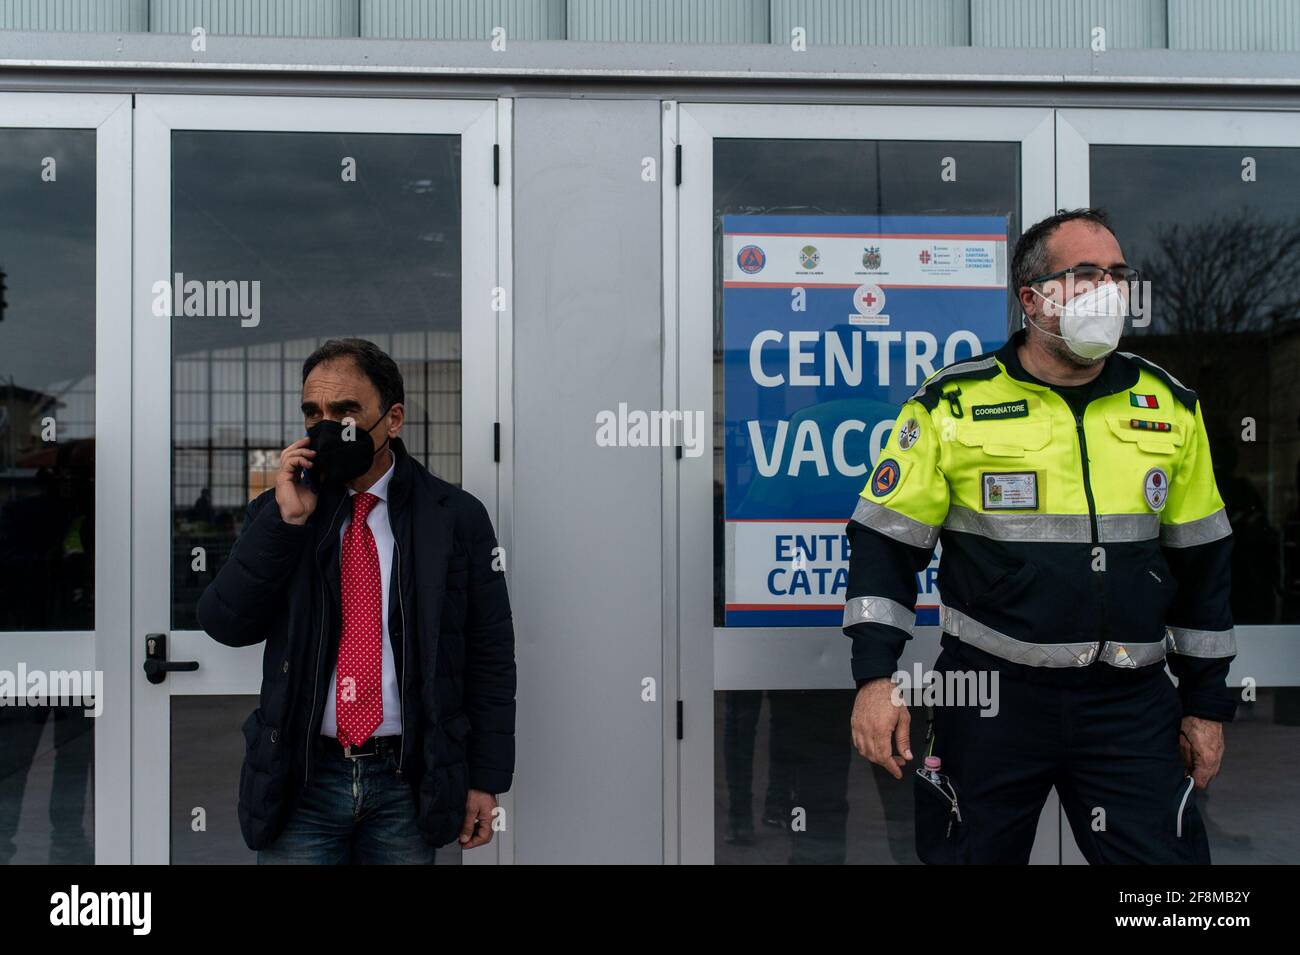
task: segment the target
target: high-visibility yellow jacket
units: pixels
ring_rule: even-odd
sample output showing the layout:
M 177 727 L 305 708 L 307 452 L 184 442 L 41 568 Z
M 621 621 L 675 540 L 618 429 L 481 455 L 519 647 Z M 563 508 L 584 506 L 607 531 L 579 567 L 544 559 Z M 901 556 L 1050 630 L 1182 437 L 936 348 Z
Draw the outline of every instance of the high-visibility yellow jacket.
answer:
M 905 402 L 848 525 L 851 553 L 844 630 L 853 640 L 853 672 L 858 682 L 892 674 L 915 620 L 916 578 L 941 543 L 938 584 L 944 644 L 1032 680 L 1082 681 L 1166 662 L 1178 680 L 1185 714 L 1230 721 L 1236 706 L 1225 680 L 1236 646 L 1229 600 L 1231 529 L 1215 482 L 1202 412 L 1196 394 L 1158 366 L 1128 352 L 1111 353 L 1078 416 L 1064 396 L 1026 373 L 1015 352 L 1025 333 L 1019 331 L 999 350 L 945 367 L 931 377 Z

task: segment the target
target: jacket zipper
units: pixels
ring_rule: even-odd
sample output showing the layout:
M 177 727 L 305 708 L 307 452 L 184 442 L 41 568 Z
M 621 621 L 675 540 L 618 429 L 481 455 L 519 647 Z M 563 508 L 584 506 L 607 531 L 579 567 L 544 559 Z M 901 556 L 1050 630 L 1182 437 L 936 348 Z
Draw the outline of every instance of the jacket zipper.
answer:
M 1081 458 L 1082 473 L 1085 495 L 1089 511 L 1091 539 L 1090 543 L 1096 546 L 1099 542 L 1099 530 L 1095 502 L 1090 483 L 1090 474 L 1083 417 L 1084 411 L 1074 413 L 1077 435 Z M 1104 636 L 1106 628 L 1105 587 L 1102 577 L 1094 570 L 1093 575 L 1096 582 L 1100 607 L 1097 655 L 1095 659 L 1099 659 L 1106 643 Z
M 1080 451 L 1084 489 L 1089 512 L 1091 535 L 1091 543 L 1095 544 L 1099 542 L 1098 524 L 1094 499 L 1090 483 L 1090 476 L 1085 433 L 1082 412 L 1074 414 L 1076 429 Z
M 408 636 L 402 596 L 401 556 L 400 543 L 395 532 L 394 540 L 396 559 L 396 572 L 393 584 L 397 590 L 402 631 L 402 672 L 399 705 L 399 712 L 403 712 L 407 701 L 406 690 L 407 670 L 406 649 Z M 407 727 L 402 725 L 401 741 L 399 745 L 399 756 L 396 774 L 399 779 L 403 773 L 404 751 L 407 732 Z
M 312 707 L 309 717 L 307 738 L 305 744 L 305 761 L 304 786 L 309 782 L 311 763 L 311 751 L 314 734 L 314 717 L 317 698 L 325 632 L 325 621 L 327 616 L 325 583 L 322 575 L 320 584 L 321 600 L 321 621 L 315 672 Z M 337 506 L 326 534 L 316 549 L 316 561 L 319 565 L 320 548 L 329 540 L 342 505 L 347 500 L 346 495 Z

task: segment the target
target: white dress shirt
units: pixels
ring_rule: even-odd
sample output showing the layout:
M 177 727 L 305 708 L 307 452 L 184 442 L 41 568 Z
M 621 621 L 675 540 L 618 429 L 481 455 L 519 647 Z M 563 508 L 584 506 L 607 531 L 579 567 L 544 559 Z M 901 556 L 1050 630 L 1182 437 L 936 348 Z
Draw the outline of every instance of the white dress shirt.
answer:
M 379 499 L 367 515 L 367 524 L 374 536 L 380 567 L 382 595 L 382 691 L 383 719 L 372 735 L 376 737 L 401 734 L 400 698 L 395 664 L 389 631 L 389 605 L 390 581 L 395 543 L 387 508 L 388 486 L 395 467 L 395 458 L 390 450 L 390 464 L 388 469 L 367 491 Z M 337 737 L 336 695 L 337 689 L 337 664 L 332 671 L 321 728 L 322 735 Z M 340 562 L 342 558 L 342 540 L 352 518 L 352 507 L 349 501 L 340 530 Z M 349 497 L 358 493 L 349 487 Z

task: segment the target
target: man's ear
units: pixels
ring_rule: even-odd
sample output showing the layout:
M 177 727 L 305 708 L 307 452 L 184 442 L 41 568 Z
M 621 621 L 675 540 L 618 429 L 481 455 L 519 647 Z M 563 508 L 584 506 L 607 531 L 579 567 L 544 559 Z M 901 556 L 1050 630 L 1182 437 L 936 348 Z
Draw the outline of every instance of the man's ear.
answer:
M 401 403 L 396 403 L 389 409 L 389 426 L 388 431 L 390 437 L 395 437 L 399 434 L 404 422 L 404 405 Z
M 1022 311 L 1032 318 L 1039 318 L 1040 300 L 1031 288 L 1027 286 L 1023 286 L 1018 291 L 1018 298 Z

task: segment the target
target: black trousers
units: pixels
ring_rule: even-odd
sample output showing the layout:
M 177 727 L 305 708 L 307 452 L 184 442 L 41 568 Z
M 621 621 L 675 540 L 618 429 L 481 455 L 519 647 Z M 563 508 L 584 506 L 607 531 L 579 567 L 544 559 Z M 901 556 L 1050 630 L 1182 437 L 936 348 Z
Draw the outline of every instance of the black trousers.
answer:
M 979 705 L 935 705 L 928 726 L 933 735 L 932 755 L 939 756 L 957 798 L 959 822 L 949 799 L 931 784 L 913 775 L 917 851 L 923 863 L 1023 864 L 1028 861 L 1041 811 L 1052 788 L 1056 788 L 1078 845 L 1090 864 L 1210 864 L 1207 835 L 1178 747 L 1182 708 L 1174 685 L 1161 667 L 1150 667 L 1121 684 L 1064 687 L 1022 682 L 1000 673 L 996 687 L 997 715 L 982 717 Z M 931 745 L 924 737 L 927 726 L 913 726 L 913 766 L 919 766 Z M 946 648 L 936 663 L 937 674 L 965 669 Z

